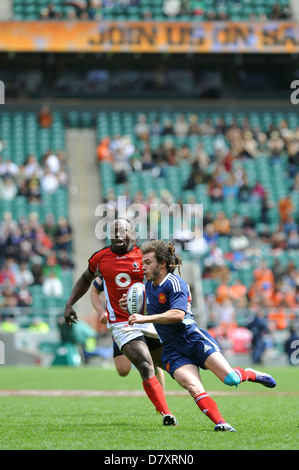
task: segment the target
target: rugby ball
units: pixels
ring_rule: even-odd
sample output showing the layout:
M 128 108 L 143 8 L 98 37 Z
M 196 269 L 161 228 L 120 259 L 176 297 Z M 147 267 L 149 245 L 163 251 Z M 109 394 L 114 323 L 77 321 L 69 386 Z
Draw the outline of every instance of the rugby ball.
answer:
M 145 286 L 142 282 L 138 282 L 131 285 L 127 293 L 127 307 L 129 314 L 129 315 L 136 314 L 147 315 L 146 304 Z

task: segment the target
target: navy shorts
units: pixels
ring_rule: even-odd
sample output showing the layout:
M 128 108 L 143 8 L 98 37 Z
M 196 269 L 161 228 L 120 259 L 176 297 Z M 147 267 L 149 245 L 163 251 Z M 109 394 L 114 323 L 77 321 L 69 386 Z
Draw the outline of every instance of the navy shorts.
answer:
M 172 377 L 175 370 L 180 367 L 187 364 L 192 364 L 205 370 L 204 364 L 207 358 L 214 352 L 220 352 L 220 348 L 216 340 L 206 331 L 199 328 L 195 325 L 188 325 L 184 333 L 170 342 L 164 343 L 162 353 L 162 361 L 165 368 L 170 374 Z

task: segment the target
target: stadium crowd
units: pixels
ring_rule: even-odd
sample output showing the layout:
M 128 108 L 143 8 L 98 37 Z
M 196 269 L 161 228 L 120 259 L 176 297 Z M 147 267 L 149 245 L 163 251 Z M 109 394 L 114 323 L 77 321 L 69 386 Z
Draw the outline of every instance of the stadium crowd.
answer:
M 48 151 L 40 160 L 33 154 L 28 155 L 23 164 L 17 164 L 10 159 L 0 160 L 0 204 L 13 203 L 18 200 L 22 200 L 25 204 L 21 207 L 28 209 L 17 218 L 7 207 L 0 222 L 0 304 L 3 308 L 7 307 L 20 306 L 24 307 L 32 305 L 33 299 L 29 286 L 40 285 L 43 293 L 47 296 L 62 297 L 63 285 L 60 274 L 62 270 L 67 269 L 71 270 L 74 266 L 72 259 L 72 229 L 67 217 L 57 217 L 51 212 L 46 212 L 42 221 L 40 215 L 43 210 L 45 196 L 54 194 L 60 188 L 66 188 L 68 184 L 68 175 L 64 153 Z M 42 121 L 41 126 L 46 125 Z
M 106 14 L 116 13 L 125 15 L 133 8 L 137 8 L 138 15 L 140 20 L 150 20 L 155 19 L 152 13 L 152 7 L 156 5 L 155 1 L 151 6 L 148 1 L 136 0 L 62 0 L 61 5 L 66 8 L 63 12 L 52 2 L 40 10 L 40 18 L 43 20 L 55 20 L 59 19 L 76 20 L 92 20 L 97 21 L 106 18 Z M 214 0 L 214 2 L 206 2 L 203 0 L 163 0 L 160 5 L 161 13 L 165 19 L 177 19 L 189 17 L 206 21 L 224 21 L 232 19 L 231 13 L 234 10 L 236 14 L 241 13 L 243 8 L 250 5 L 249 0 Z M 248 20 L 263 21 L 267 19 L 278 20 L 290 20 L 292 16 L 290 5 L 277 2 L 269 8 L 259 12 L 255 12 L 253 8 L 248 14 Z
M 166 168 L 170 166 L 179 166 L 183 160 L 191 165 L 190 176 L 183 187 L 185 191 L 192 190 L 203 183 L 207 189 L 207 195 L 211 203 L 204 211 L 203 226 L 203 236 L 194 241 L 194 232 L 186 227 L 174 237 L 183 256 L 192 257 L 200 262 L 204 284 L 211 283 L 208 291 L 204 291 L 210 327 L 232 327 L 241 322 L 238 313 L 250 310 L 254 314 L 262 310 L 267 312 L 267 320 L 270 330 L 286 330 L 295 319 L 294 310 L 299 308 L 299 251 L 298 209 L 290 195 L 299 192 L 299 128 L 291 129 L 283 118 L 277 125 L 270 123 L 267 129 L 252 126 L 246 116 L 240 124 L 234 117 L 229 124 L 221 117 L 214 125 L 209 117 L 200 123 L 197 115 L 178 115 L 175 120 L 167 119 L 161 123 L 158 119 L 148 122 L 146 114 L 140 114 L 134 130 L 134 139 L 119 135 L 101 140 L 97 150 L 98 162 L 108 161 L 114 168 L 115 184 L 122 184 L 126 188 L 127 204 L 142 203 L 149 211 L 151 202 L 181 203 L 166 188 L 159 194 L 152 190 L 148 197 L 140 191 L 130 198 L 130 172 L 145 172 L 154 179 L 165 176 Z M 277 200 L 268 193 L 261 179 L 250 185 L 245 162 L 258 160 L 262 154 L 273 165 L 281 169 L 281 174 L 286 178 L 289 190 L 287 194 Z M 251 211 L 244 214 L 236 212 L 229 217 L 223 209 L 213 210 L 218 204 L 230 200 L 249 203 L 249 207 L 259 206 L 258 216 L 253 217 Z M 206 152 L 201 142 L 192 151 L 188 143 L 188 137 L 196 135 L 201 136 L 213 135 L 214 149 L 212 153 Z M 108 194 L 107 202 L 116 208 L 116 193 L 112 187 Z M 151 144 L 153 135 L 166 136 L 157 148 Z M 274 207 L 278 215 L 277 223 L 273 223 L 269 214 Z M 177 137 L 184 138 L 180 145 L 176 142 Z
M 53 214 L 49 214 L 43 224 L 39 219 L 38 214 L 33 212 L 17 221 L 13 219 L 11 213 L 5 212 L 0 225 L 0 242 L 1 246 L 0 271 L 0 283 L 1 287 L 0 300 L 1 308 L 18 306 L 27 307 L 32 305 L 33 300 L 30 286 L 37 285 L 41 286 L 43 294 L 59 298 L 63 296 L 63 284 L 61 278 L 61 271 L 66 270 L 72 270 L 74 266 L 71 250 L 72 242 L 72 230 L 66 218 L 60 218 L 56 223 Z

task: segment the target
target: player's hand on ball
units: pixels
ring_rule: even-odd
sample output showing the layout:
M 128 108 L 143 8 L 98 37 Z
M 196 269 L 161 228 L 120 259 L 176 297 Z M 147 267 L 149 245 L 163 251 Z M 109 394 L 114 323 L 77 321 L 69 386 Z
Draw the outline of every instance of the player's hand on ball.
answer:
M 64 315 L 65 321 L 70 325 L 73 323 L 77 324 L 79 320 L 79 319 L 74 309 L 70 306 L 66 305 Z
M 127 312 L 127 295 L 125 294 L 124 293 L 119 301 L 119 305 L 122 310 L 126 312 Z

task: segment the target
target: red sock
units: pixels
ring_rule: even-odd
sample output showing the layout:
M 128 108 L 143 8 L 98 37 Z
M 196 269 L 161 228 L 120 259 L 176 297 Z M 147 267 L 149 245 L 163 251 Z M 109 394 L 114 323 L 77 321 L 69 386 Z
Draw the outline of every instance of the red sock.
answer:
M 215 424 L 224 423 L 226 422 L 220 413 L 216 403 L 205 391 L 194 398 L 194 400 L 197 405 L 205 415 L 209 417 Z
M 247 380 L 251 381 L 255 381 L 255 374 L 254 372 L 249 370 L 245 371 L 245 370 L 239 367 L 235 367 L 233 370 L 238 374 L 242 382 Z
M 166 414 L 171 414 L 171 413 L 168 407 L 164 393 L 164 391 L 161 385 L 156 376 L 153 376 L 153 377 L 144 381 L 143 382 L 143 386 L 146 393 L 149 398 L 156 408 L 156 409 L 159 413 L 163 415 Z

